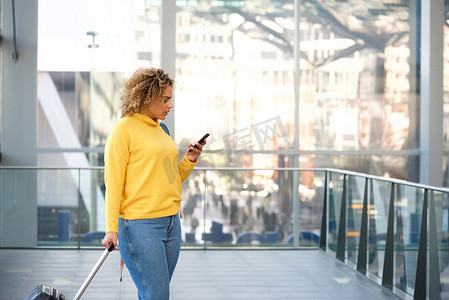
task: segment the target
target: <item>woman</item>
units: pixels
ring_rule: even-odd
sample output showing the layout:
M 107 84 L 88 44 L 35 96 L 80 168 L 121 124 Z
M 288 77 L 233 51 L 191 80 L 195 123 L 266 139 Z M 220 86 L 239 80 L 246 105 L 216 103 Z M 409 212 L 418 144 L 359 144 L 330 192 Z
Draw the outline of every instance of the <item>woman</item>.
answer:
M 174 82 L 162 69 L 142 68 L 137 70 L 123 86 L 121 93 L 122 104 L 121 111 L 121 118 L 115 125 L 105 145 L 106 222 L 106 234 L 103 241 L 105 248 L 113 241 L 116 250 L 120 245 L 120 253 L 138 290 L 138 299 L 155 300 L 169 299 L 169 284 L 178 259 L 181 243 L 180 213 L 181 191 L 181 183 L 189 176 L 195 165 L 205 143 L 196 144 L 197 149 L 190 144 L 183 159 L 178 163 L 179 153 L 174 142 L 159 124 L 159 120 L 164 120 L 172 107 L 172 93 Z

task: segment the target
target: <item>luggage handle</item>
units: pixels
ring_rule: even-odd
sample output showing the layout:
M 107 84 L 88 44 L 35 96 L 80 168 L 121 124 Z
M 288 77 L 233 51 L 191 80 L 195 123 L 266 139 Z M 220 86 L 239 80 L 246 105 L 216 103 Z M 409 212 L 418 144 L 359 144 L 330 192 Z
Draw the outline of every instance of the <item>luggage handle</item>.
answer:
M 79 300 L 81 296 L 84 292 L 94 277 L 105 260 L 109 254 L 111 252 L 112 252 L 115 247 L 113 243 L 111 241 L 108 248 L 104 250 L 103 254 L 102 255 L 82 285 L 75 296 L 74 296 L 73 300 Z

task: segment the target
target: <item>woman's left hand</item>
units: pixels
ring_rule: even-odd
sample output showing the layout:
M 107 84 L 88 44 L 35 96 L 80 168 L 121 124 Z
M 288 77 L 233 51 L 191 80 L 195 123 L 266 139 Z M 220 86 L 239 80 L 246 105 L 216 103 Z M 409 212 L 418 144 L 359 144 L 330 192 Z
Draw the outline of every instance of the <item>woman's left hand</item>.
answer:
M 201 155 L 203 146 L 206 144 L 206 140 L 204 140 L 204 142 L 200 144 L 201 143 L 196 143 L 197 148 L 193 147 L 193 146 L 191 143 L 186 151 L 187 155 L 187 157 L 191 162 L 196 163 L 199 156 Z

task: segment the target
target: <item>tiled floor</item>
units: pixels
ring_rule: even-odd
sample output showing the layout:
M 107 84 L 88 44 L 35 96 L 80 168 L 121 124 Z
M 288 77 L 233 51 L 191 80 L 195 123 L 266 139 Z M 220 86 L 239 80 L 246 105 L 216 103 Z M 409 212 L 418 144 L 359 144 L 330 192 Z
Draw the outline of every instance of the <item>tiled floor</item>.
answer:
M 182 250 L 180 259 L 171 284 L 171 299 L 177 300 L 186 299 L 207 299 L 214 300 L 228 299 L 232 300 L 255 299 L 319 299 L 336 299 L 394 300 L 401 299 L 320 250 Z M 0 300 L 23 300 L 38 284 L 46 284 L 56 288 L 71 300 L 101 254 L 102 250 L 22 250 L 0 249 Z M 137 299 L 136 289 L 125 268 L 123 282 L 119 283 L 119 253 L 115 250 L 109 256 L 81 299 Z

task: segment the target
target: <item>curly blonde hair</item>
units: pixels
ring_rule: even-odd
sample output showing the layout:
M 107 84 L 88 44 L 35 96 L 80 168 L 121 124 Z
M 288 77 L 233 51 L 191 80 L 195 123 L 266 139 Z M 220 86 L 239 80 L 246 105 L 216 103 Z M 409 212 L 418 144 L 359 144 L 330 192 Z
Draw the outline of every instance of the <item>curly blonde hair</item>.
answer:
M 121 107 L 121 117 L 127 116 L 133 113 L 140 113 L 145 105 L 156 100 L 161 100 L 167 87 L 174 87 L 174 80 L 170 78 L 168 74 L 161 69 L 153 68 L 138 68 L 132 75 L 122 86 L 121 95 L 122 104 Z

